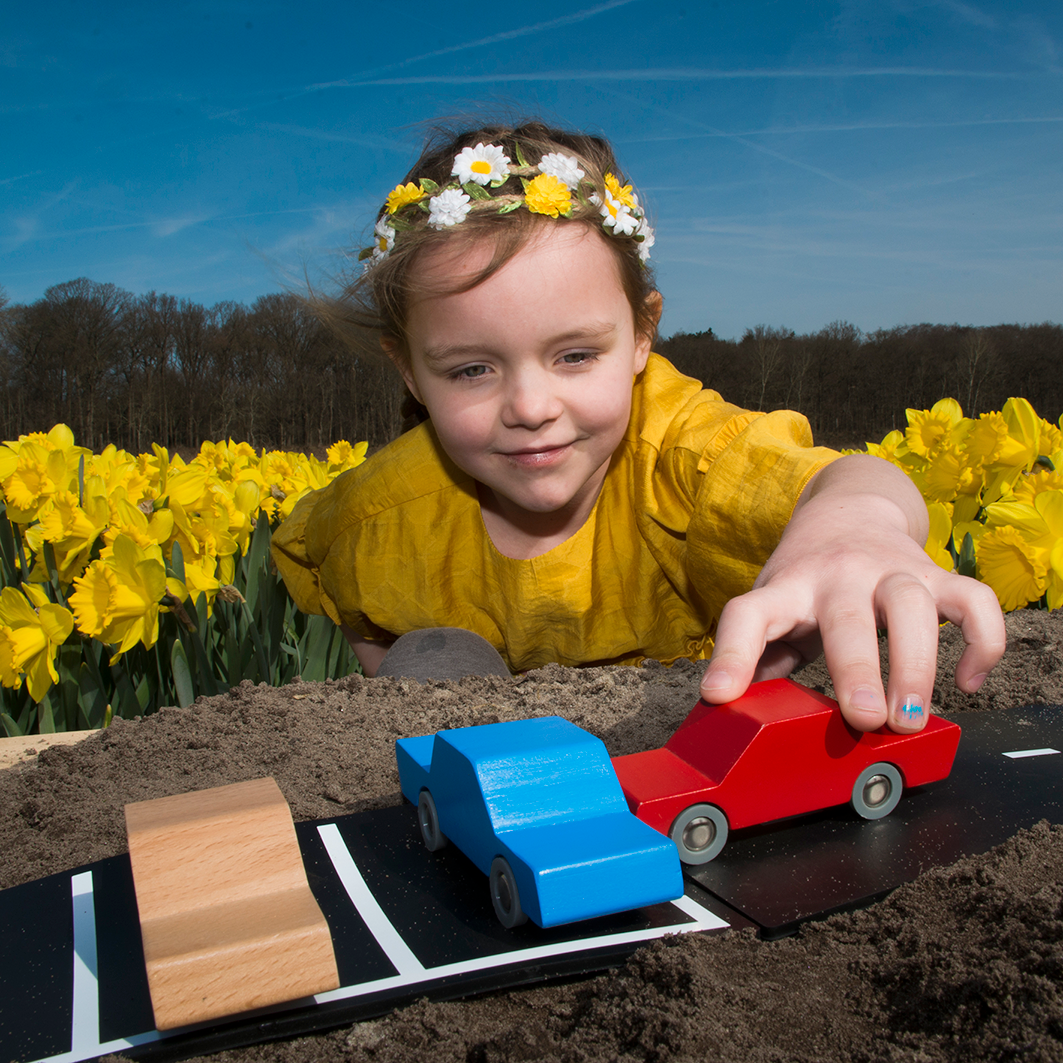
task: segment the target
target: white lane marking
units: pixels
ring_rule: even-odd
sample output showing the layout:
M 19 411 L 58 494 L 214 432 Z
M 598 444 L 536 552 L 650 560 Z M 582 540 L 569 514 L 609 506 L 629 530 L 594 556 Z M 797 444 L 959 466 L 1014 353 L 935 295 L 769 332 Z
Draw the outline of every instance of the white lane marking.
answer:
M 87 871 L 71 876 L 73 920 L 73 993 L 71 1027 L 71 1051 L 45 1058 L 37 1063 L 75 1063 L 160 1039 L 159 1031 L 153 1031 L 100 1044 L 99 1038 L 99 999 L 97 942 L 92 871 Z
M 345 843 L 336 824 L 326 824 L 318 826 L 318 831 L 334 867 L 348 895 L 372 934 L 400 975 L 415 978 L 423 977 L 425 969 L 390 921 L 368 887 Z
M 1050 755 L 1055 754 L 1059 754 L 1060 751 L 1053 748 L 1034 749 L 1013 751 L 1003 753 L 1004 756 L 1013 759 L 1017 759 Z
M 317 827 L 334 865 L 359 913 L 400 973 L 370 982 L 340 988 L 315 995 L 314 1000 L 318 1003 L 342 1000 L 428 981 L 607 947 L 650 941 L 667 935 L 727 928 L 729 924 L 692 899 L 685 896 L 671 902 L 694 921 L 647 929 L 554 943 L 426 968 L 412 954 L 369 890 L 335 824 L 328 824 Z M 417 965 L 404 970 L 376 930 L 383 924 Z M 354 870 L 356 888 L 354 892 L 341 870 L 341 864 Z M 370 915 L 359 901 L 363 896 Z
M 92 872 L 88 871 L 72 876 L 71 885 L 73 908 L 73 940 L 74 948 L 71 1050 L 76 1053 L 99 1045 L 98 981 L 97 947 Z

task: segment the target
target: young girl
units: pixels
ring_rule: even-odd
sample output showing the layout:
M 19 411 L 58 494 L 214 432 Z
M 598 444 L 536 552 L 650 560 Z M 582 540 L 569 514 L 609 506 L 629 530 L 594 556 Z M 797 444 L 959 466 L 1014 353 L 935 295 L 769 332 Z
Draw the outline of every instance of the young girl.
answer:
M 367 674 L 397 674 L 384 657 L 401 635 L 395 654 L 471 641 L 512 672 L 546 665 L 633 664 L 710 656 L 701 691 L 712 703 L 734 699 L 753 681 L 785 674 L 823 649 L 846 719 L 858 729 L 923 727 L 934 681 L 939 617 L 961 624 L 967 647 L 955 673 L 958 686 L 973 693 L 1004 651 L 1003 622 L 994 594 L 978 582 L 944 572 L 923 551 L 928 528 L 926 506 L 908 478 L 885 461 L 813 448 L 806 420 L 793 412 L 753 413 L 733 407 L 650 351 L 662 304 L 647 263 L 654 238 L 643 207 L 603 139 L 530 125 L 475 129 L 429 146 L 381 210 L 364 272 L 336 305 L 346 325 L 373 328 L 428 419 L 329 486 L 302 499 L 274 537 L 275 560 L 298 606 L 341 624 Z M 891 664 L 888 692 L 882 690 L 876 629 L 888 629 Z

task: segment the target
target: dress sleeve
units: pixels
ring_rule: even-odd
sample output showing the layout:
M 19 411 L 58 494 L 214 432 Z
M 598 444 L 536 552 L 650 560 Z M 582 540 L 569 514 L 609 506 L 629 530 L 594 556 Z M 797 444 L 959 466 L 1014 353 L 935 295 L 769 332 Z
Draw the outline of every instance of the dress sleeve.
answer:
M 322 491 L 312 491 L 298 501 L 289 515 L 273 533 L 271 547 L 272 558 L 286 586 L 298 609 L 304 613 L 321 615 L 326 614 L 318 578 L 317 567 L 307 554 L 306 535 L 307 522 L 321 497 Z
M 728 600 L 749 591 L 764 564 L 777 545 L 803 489 L 815 473 L 840 456 L 834 449 L 813 446 L 810 428 L 804 416 L 785 410 L 761 415 L 743 413 L 731 419 L 706 446 L 699 461 L 700 482 L 688 530 L 687 567 L 690 578 L 717 618 Z

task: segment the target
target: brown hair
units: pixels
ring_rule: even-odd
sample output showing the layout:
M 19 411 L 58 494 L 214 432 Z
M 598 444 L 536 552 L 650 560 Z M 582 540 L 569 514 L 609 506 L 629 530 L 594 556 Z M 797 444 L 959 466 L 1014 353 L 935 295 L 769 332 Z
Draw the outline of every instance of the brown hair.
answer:
M 470 290 L 499 270 L 520 250 L 541 224 L 581 224 L 597 231 L 614 251 L 621 285 L 630 304 L 638 334 L 653 337 L 659 312 L 653 273 L 639 254 L 639 241 L 633 236 L 605 233 L 599 208 L 582 197 L 573 197 L 571 215 L 553 220 L 520 208 L 502 214 L 492 200 L 501 196 L 519 197 L 524 193 L 519 174 L 513 174 L 485 200 L 473 200 L 470 212 L 460 226 L 439 230 L 422 223 L 404 228 L 390 252 L 346 285 L 336 299 L 317 300 L 317 309 L 329 323 L 344 334 L 371 332 L 398 342 L 400 353 L 405 347 L 405 323 L 413 288 L 411 268 L 421 252 L 457 238 L 493 240 L 494 252 L 486 267 L 449 290 L 455 293 Z M 542 156 L 555 151 L 576 157 L 589 186 L 601 193 L 605 188 L 605 174 L 612 174 L 622 185 L 626 183 L 607 140 L 596 136 L 553 129 L 536 120 L 515 126 L 496 124 L 458 131 L 441 126 L 431 134 L 421 155 L 401 183 L 429 180 L 442 187 L 451 182 L 455 156 L 464 148 L 485 144 L 501 145 L 511 160 L 526 159 L 534 166 Z M 386 205 L 377 218 L 387 217 Z

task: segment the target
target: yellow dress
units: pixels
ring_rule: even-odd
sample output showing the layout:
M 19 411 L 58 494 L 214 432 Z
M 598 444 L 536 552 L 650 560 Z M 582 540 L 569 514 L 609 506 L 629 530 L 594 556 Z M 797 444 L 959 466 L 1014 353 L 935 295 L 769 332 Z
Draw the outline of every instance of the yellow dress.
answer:
M 475 482 L 442 452 L 429 420 L 323 488 L 303 498 L 274 534 L 272 556 L 300 610 L 325 614 L 370 639 L 392 639 L 418 627 L 451 626 L 476 631 L 496 647 L 511 669 L 517 672 L 555 662 L 566 665 L 636 664 L 649 657 L 664 662 L 709 656 L 716 623 L 726 601 L 746 591 L 777 544 L 800 493 L 813 474 L 838 455 L 813 445 L 806 419 L 786 410 L 761 415 L 734 407 L 654 354 L 635 382 L 631 420 L 588 520 L 574 536 L 537 558 L 516 561 L 497 552 L 483 526 Z

